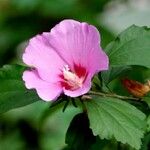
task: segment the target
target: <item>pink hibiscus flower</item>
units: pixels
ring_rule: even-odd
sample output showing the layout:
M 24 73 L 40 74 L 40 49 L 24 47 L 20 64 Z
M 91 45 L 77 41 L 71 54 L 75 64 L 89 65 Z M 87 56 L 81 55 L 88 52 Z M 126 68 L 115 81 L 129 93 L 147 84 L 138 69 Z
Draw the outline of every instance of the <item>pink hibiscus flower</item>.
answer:
M 86 23 L 81 23 L 77 21 L 73 20 L 64 20 L 57 25 L 49 32 L 45 32 L 32 38 L 29 42 L 28 46 L 27 46 L 23 55 L 23 59 L 24 63 L 30 66 L 35 69 L 28 70 L 23 73 L 23 79 L 27 88 L 30 89 L 36 89 L 37 93 L 38 93 L 39 97 L 46 101 L 54 100 L 57 99 L 60 94 L 63 93 L 68 96 L 72 97 L 76 97 L 82 95 L 86 93 L 90 90 L 91 86 L 91 82 L 92 78 L 97 72 L 108 69 L 108 58 L 106 54 L 102 50 L 100 46 L 100 36 L 98 30 L 93 26 Z

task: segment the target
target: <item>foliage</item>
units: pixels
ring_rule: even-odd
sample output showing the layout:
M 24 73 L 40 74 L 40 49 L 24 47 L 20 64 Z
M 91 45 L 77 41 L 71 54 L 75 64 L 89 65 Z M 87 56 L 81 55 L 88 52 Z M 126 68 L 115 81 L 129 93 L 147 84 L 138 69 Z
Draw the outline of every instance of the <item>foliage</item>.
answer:
M 149 49 L 150 45 L 149 41 L 150 37 L 150 29 L 146 27 L 140 27 L 133 25 L 127 29 L 118 36 L 115 41 L 111 42 L 106 49 L 107 54 L 109 55 L 110 63 L 111 66 L 118 66 L 133 65 L 137 65 L 144 66 L 150 68 L 150 64 L 149 59 L 150 52 Z
M 35 90 L 27 90 L 22 79 L 22 72 L 28 68 L 21 65 L 5 65 L 0 70 L 0 145 L 0 149 L 5 150 L 10 149 L 9 143 L 13 144 L 12 149 L 40 149 L 45 150 L 49 149 L 92 150 L 102 149 L 100 150 L 112 149 L 113 150 L 135 149 L 148 150 L 150 143 L 150 95 L 148 92 L 143 98 L 136 98 L 129 94 L 122 86 L 121 80 L 127 77 L 145 84 L 150 78 L 150 29 L 147 27 L 140 27 L 133 25 L 128 28 L 118 35 L 115 40 L 111 41 L 114 38 L 112 34 L 99 24 L 95 16 L 102 12 L 108 0 L 102 0 L 101 2 L 97 0 L 89 1 L 79 0 L 52 0 L 48 1 L 34 0 L 30 1 L 26 0 L 19 1 L 15 0 L 9 1 L 1 0 L 0 5 L 0 66 L 6 63 L 21 62 L 20 56 L 26 44 L 26 40 L 32 36 L 43 31 L 49 31 L 51 27 L 64 18 L 72 18 L 82 21 L 86 21 L 95 25 L 100 29 L 101 37 L 102 47 L 107 46 L 104 49 L 109 57 L 110 63 L 110 70 L 99 73 L 94 79 L 92 89 L 100 94 L 95 95 L 90 92 L 82 97 L 76 98 L 63 97 L 55 102 L 45 103 L 38 97 Z M 71 121 L 70 125 L 67 124 Z M 82 114 L 80 110 L 83 110 Z M 66 144 L 64 143 L 64 137 Z
M 0 113 L 2 113 L 18 107 L 24 106 L 30 104 L 39 100 L 39 99 L 35 92 L 34 91 L 30 91 L 25 88 L 22 78 L 22 73 L 25 69 L 25 67 L 17 65 L 11 65 L 13 66 L 7 65 L 0 69 L 0 105 Z
M 88 114 L 90 122 L 90 126 L 93 131 L 94 136 L 95 135 L 99 135 L 102 139 L 107 138 L 105 139 L 110 139 L 114 137 L 117 141 L 120 141 L 125 144 L 127 143 L 131 146 L 137 149 L 139 149 L 141 144 L 141 138 L 143 138 L 146 123 L 145 120 L 145 115 L 133 106 L 125 102 L 112 98 L 107 98 L 93 97 L 92 101 L 87 101 L 86 104 Z
M 70 125 L 66 134 L 66 144 L 68 144 L 68 148 L 72 150 L 76 150 L 79 149 L 77 150 L 89 149 L 91 145 L 95 142 L 96 139 L 94 135 L 93 137 L 92 131 L 89 127 L 89 121 L 87 115 L 84 113 L 80 113 L 82 114 L 78 114 L 75 116 L 70 124 Z

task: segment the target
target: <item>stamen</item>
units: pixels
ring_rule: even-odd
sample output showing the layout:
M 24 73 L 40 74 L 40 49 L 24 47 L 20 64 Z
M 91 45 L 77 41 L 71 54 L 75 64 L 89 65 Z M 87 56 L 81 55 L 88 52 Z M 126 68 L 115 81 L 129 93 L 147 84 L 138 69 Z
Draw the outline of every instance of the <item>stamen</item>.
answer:
M 75 73 L 71 71 L 68 65 L 65 65 L 62 71 L 63 75 L 63 82 L 61 82 L 64 87 L 65 85 L 65 89 L 67 86 L 67 89 L 74 90 L 82 87 L 83 83 L 85 77 L 77 77 L 79 76 Z

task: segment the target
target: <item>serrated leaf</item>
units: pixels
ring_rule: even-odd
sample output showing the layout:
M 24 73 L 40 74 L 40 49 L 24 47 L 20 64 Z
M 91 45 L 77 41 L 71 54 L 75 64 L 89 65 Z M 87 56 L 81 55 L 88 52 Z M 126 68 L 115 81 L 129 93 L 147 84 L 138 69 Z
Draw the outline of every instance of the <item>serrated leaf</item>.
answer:
M 89 121 L 87 115 L 84 113 L 80 113 L 75 116 L 71 122 L 66 134 L 66 144 L 68 144 L 68 147 L 72 150 L 81 150 L 86 149 L 86 150 L 90 149 L 91 145 L 96 141 L 96 137 L 92 134 L 92 130 L 89 127 Z
M 40 99 L 35 92 L 35 91 L 26 89 L 22 80 L 22 74 L 25 69 L 27 69 L 23 66 L 17 65 L 5 65 L 4 67 L 0 69 L 0 114 L 15 108 L 24 106 L 30 104 L 39 100 Z
M 109 57 L 110 64 L 112 67 L 116 67 L 128 65 L 137 65 L 144 66 L 150 68 L 150 58 L 149 60 L 150 52 L 150 29 L 149 29 L 145 27 L 140 27 L 133 25 L 124 31 L 117 37 L 115 41 L 111 42 L 106 49 L 106 51 Z
M 143 138 L 144 130 L 146 126 L 146 122 L 145 118 L 146 118 L 145 114 L 144 114 L 135 107 L 126 102 L 114 98 L 98 97 L 93 97 L 93 100 L 87 101 L 85 103 L 87 109 L 88 115 L 90 122 L 90 126 L 93 131 L 94 135 L 98 135 L 103 139 L 108 139 L 115 138 L 116 140 L 121 142 L 125 144 L 126 143 L 133 147 L 137 149 L 139 149 L 141 145 L 141 138 Z

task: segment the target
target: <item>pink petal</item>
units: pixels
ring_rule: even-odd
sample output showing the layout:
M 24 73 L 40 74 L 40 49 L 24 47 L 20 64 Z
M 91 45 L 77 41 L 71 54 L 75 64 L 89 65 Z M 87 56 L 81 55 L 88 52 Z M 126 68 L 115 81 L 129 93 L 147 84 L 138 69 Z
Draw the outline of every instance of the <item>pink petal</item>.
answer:
M 58 80 L 56 75 L 60 73 L 64 65 L 66 64 L 57 53 L 56 51 L 51 48 L 49 44 L 47 39 L 44 38 L 44 36 L 46 33 L 41 34 L 43 35 L 38 35 L 30 40 L 29 44 L 26 49 L 24 54 L 23 55 L 23 61 L 28 65 L 35 67 L 38 71 L 39 74 L 41 78 L 47 81 L 53 82 L 57 80 Z
M 48 101 L 52 100 L 57 99 L 57 97 L 61 94 L 62 90 L 62 89 L 58 83 L 52 83 L 43 81 L 39 76 L 37 72 L 38 71 L 33 70 L 31 71 L 25 71 L 23 74 L 23 79 L 25 82 L 26 87 L 29 89 L 36 89 L 37 92 L 40 98 L 46 101 Z
M 107 70 L 108 68 L 108 59 L 107 55 L 103 52 L 100 46 L 100 38 L 98 30 L 93 26 L 86 23 L 82 23 L 72 20 L 64 20 L 54 27 L 49 34 L 48 33 L 45 37 L 49 42 L 52 47 L 60 54 L 71 68 L 73 69 L 73 65 L 75 64 L 80 65 L 88 69 L 88 72 L 95 73 L 101 70 Z

